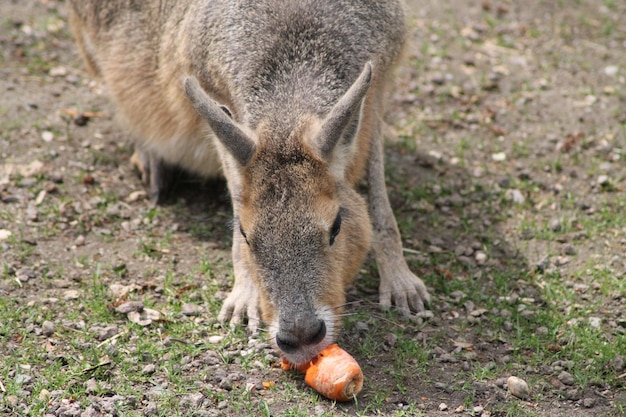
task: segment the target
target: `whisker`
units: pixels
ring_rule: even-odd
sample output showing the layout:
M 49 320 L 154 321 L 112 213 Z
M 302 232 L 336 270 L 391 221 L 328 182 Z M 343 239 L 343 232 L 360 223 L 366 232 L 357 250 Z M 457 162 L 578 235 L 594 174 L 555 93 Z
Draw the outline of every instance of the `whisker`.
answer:
M 265 333 L 269 332 L 269 330 L 264 327 L 257 327 L 256 331 L 260 333 L 266 332 Z
M 353 306 L 358 306 L 361 302 L 361 300 L 356 300 L 354 301 L 346 302 L 342 304 L 335 306 L 331 307 L 331 309 L 336 310 L 344 307 Z

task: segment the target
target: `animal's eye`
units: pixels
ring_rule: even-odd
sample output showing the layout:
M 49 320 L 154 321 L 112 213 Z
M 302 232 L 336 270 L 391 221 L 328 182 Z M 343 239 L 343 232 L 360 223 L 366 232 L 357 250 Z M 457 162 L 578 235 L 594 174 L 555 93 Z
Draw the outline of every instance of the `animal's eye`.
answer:
M 335 239 L 339 233 L 340 232 L 342 219 L 341 214 L 341 210 L 340 210 L 337 215 L 331 227 L 330 236 L 330 245 L 334 245 Z
M 240 223 L 239 228 L 239 230 L 241 234 L 244 238 L 246 242 L 246 244 L 250 245 L 249 244 L 248 239 L 246 234 L 243 229 L 243 228 Z
M 232 119 L 232 114 L 228 107 L 221 105 L 220 107 L 223 112 L 230 118 Z

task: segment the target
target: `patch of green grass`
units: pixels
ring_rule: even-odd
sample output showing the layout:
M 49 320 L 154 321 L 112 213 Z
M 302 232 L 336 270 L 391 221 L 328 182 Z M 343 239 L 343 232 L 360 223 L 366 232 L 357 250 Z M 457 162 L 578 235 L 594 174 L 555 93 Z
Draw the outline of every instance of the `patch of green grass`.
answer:
M 601 26 L 600 33 L 601 36 L 605 36 L 607 37 L 613 35 L 615 31 L 614 24 L 611 20 L 607 18 L 603 22 Z
M 616 8 L 617 2 L 617 0 L 603 0 L 603 3 L 607 8 L 612 9 Z
M 513 141 L 511 145 L 512 147 L 512 155 L 511 155 L 513 159 L 518 159 L 527 158 L 529 157 L 531 153 L 527 143 L 523 141 Z
M 31 242 L 26 240 L 22 236 L 18 237 L 15 233 L 5 241 L 12 246 L 14 250 L 17 254 L 17 258 L 21 263 L 25 263 L 28 259 L 32 257 L 35 252 L 35 246 Z

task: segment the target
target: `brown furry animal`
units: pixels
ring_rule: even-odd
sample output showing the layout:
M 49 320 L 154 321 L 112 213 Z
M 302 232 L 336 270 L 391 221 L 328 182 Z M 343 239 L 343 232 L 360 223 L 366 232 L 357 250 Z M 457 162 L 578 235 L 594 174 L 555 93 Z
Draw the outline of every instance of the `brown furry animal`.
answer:
M 237 325 L 245 317 L 252 332 L 259 326 L 259 312 L 269 326 L 271 338 L 291 363 L 307 361 L 336 339 L 345 298 L 344 288 L 352 281 L 372 243 L 380 275 L 380 303 L 388 307 L 392 302 L 405 313 L 422 310 L 429 297 L 423 282 L 410 271 L 403 257 L 399 231 L 387 197 L 384 175 L 381 124 L 386 80 L 400 53 L 405 35 L 404 9 L 398 0 L 150 0 L 69 0 L 72 29 L 88 68 L 104 79 L 112 99 L 129 130 L 136 136 L 134 162 L 138 166 L 154 200 L 159 200 L 169 180 L 169 167 L 178 166 L 207 177 L 224 174 L 231 194 L 235 221 L 233 252 L 235 284 L 220 313 L 220 319 Z M 355 191 L 356 182 L 365 177 L 369 185 L 367 201 Z

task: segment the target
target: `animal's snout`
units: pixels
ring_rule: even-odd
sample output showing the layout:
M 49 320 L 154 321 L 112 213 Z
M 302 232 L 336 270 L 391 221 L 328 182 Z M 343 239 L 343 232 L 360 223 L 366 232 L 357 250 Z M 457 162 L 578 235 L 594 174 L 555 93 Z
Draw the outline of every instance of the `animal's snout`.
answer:
M 327 331 L 325 321 L 318 318 L 314 315 L 308 315 L 302 314 L 290 319 L 284 320 L 280 320 L 280 326 L 275 338 L 278 348 L 286 354 L 294 353 L 309 346 L 313 346 L 318 344 L 325 338 Z

